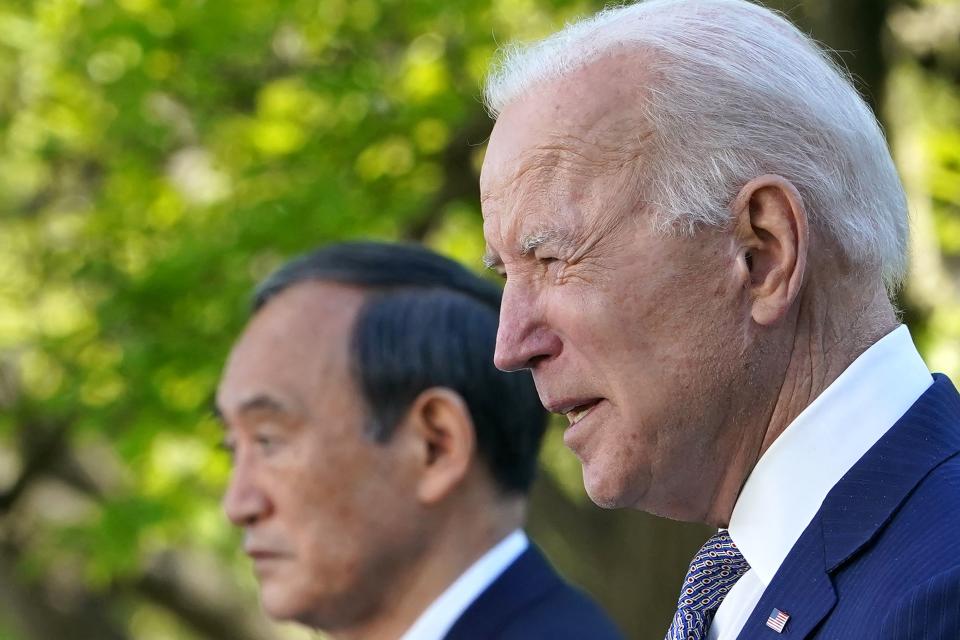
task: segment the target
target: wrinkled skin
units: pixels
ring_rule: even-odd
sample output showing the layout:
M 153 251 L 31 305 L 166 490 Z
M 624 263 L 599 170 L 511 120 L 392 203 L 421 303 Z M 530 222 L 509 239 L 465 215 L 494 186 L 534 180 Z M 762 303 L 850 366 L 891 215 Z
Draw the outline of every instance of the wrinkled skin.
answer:
M 496 354 L 496 366 L 507 370 L 531 368 L 542 401 L 549 410 L 564 413 L 574 405 L 593 407 L 566 430 L 565 441 L 582 463 L 586 491 L 601 507 L 631 507 L 686 520 L 709 520 L 721 493 L 727 512 L 760 451 L 775 392 L 754 361 L 758 328 L 751 318 L 750 280 L 742 247 L 732 229 L 702 230 L 691 238 L 658 233 L 651 226 L 652 205 L 643 201 L 638 185 L 645 169 L 648 128 L 622 105 L 643 100 L 642 82 L 630 78 L 637 66 L 629 55 L 605 58 L 561 80 L 542 84 L 507 106 L 498 119 L 489 143 L 480 179 L 488 263 L 507 277 Z M 754 393 L 771 400 L 750 402 Z M 784 360 L 773 364 L 783 373 Z
M 296 285 L 278 295 L 256 314 L 232 351 L 218 393 L 218 405 L 227 429 L 227 443 L 233 452 L 233 473 L 223 506 L 231 521 L 244 529 L 244 549 L 252 556 L 264 608 L 274 618 L 299 621 L 329 631 L 358 625 L 381 611 L 391 596 L 385 590 L 404 584 L 403 576 L 421 552 L 424 538 L 408 440 L 400 436 L 383 445 L 364 436 L 365 411 L 348 369 L 349 332 L 363 296 L 359 291 L 336 285 L 312 282 Z

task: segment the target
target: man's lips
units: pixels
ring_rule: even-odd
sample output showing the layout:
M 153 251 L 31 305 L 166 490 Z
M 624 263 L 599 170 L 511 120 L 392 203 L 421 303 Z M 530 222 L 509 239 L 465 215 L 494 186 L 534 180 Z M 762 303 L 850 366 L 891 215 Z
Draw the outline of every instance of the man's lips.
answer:
M 603 398 L 579 398 L 581 399 L 563 400 L 549 403 L 546 408 L 553 413 L 562 414 L 568 418 L 569 426 L 575 425 L 587 415 Z
M 245 548 L 245 552 L 253 561 L 279 559 L 285 557 L 286 554 L 267 549 L 257 548 Z

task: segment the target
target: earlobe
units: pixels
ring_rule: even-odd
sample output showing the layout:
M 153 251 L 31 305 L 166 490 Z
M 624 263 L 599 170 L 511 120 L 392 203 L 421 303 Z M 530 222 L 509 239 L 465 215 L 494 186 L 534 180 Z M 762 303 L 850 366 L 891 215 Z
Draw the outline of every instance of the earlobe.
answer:
M 466 404 L 458 394 L 449 389 L 436 387 L 425 390 L 417 397 L 407 415 L 408 427 L 414 430 L 423 454 L 419 456 L 419 478 L 417 486 L 417 498 L 424 504 L 435 504 L 441 501 L 460 485 L 468 473 L 476 446 L 474 429 Z
M 762 325 L 773 325 L 781 320 L 799 295 L 805 272 L 808 247 L 808 225 L 806 212 L 802 198 L 792 183 L 781 176 L 765 175 L 752 180 L 743 187 L 734 202 L 737 241 L 742 247 L 746 281 L 745 286 L 751 293 L 751 314 L 754 321 Z

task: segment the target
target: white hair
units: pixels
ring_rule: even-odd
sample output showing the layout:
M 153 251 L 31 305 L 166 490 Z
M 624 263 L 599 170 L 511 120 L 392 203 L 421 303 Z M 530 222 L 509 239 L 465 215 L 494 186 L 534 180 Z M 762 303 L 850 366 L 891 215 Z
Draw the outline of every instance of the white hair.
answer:
M 607 9 L 530 46 L 509 46 L 487 79 L 484 101 L 493 118 L 537 84 L 563 77 L 597 59 L 628 47 L 649 54 L 638 58 L 649 80 L 646 101 L 633 107 L 653 128 L 643 154 L 650 167 L 642 186 L 645 200 L 655 204 L 654 221 L 658 228 L 691 234 L 701 225 L 724 226 L 730 221 L 730 202 L 750 179 L 772 172 L 794 183 L 804 201 L 812 227 L 830 234 L 857 268 L 879 275 L 891 291 L 901 282 L 906 266 L 908 219 L 905 195 L 878 122 L 844 71 L 816 43 L 779 14 L 744 0 L 651 0 Z

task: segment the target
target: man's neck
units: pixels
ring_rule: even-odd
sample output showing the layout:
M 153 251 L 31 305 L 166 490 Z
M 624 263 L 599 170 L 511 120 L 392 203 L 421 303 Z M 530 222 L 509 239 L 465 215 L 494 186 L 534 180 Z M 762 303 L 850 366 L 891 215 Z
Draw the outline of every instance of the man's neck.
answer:
M 709 514 L 704 521 L 720 526 L 727 526 L 741 488 L 759 459 L 800 413 L 816 399 L 863 352 L 898 325 L 894 309 L 882 288 L 866 296 L 837 291 L 842 285 L 812 286 L 808 283 L 791 326 L 783 331 L 789 331 L 790 336 L 780 341 L 780 350 L 772 359 L 780 362 L 766 367 L 768 373 L 775 368 L 779 373 L 757 381 L 757 389 L 764 389 L 769 401 L 743 417 L 755 423 L 743 431 L 744 437 L 731 463 L 729 472 L 715 495 Z M 854 303 L 840 304 L 837 300 L 858 300 Z
M 452 515 L 443 524 L 442 530 L 437 532 L 424 556 L 389 591 L 375 615 L 349 628 L 340 629 L 329 633 L 336 640 L 397 640 L 410 628 L 421 614 L 464 572 L 500 541 L 522 525 L 525 517 L 525 498 L 505 499 L 495 507 L 476 510 L 469 514 Z M 477 513 L 486 515 L 479 523 Z
M 825 296 L 811 303 L 812 309 L 801 309 L 788 363 L 777 398 L 770 415 L 759 452 L 758 459 L 806 407 L 810 404 L 866 350 L 899 325 L 894 310 L 885 293 L 881 291 L 857 308 L 838 313 L 837 306 Z

